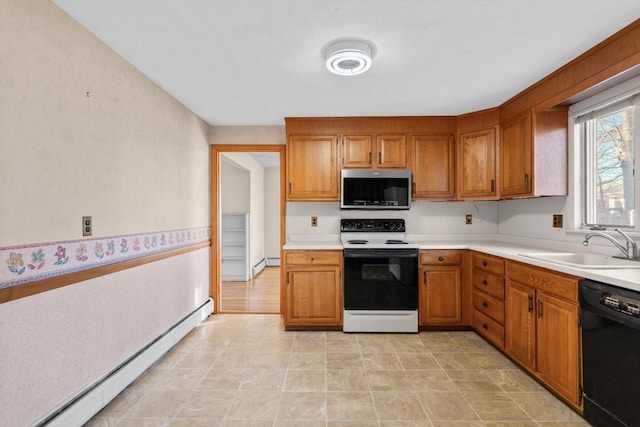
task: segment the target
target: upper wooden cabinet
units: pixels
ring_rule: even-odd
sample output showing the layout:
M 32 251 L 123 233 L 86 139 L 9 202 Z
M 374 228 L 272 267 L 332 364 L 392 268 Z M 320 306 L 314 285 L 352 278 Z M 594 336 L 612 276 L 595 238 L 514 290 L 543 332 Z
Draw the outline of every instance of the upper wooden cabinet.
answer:
M 412 141 L 412 152 L 413 194 L 413 199 L 444 200 L 453 200 L 455 196 L 455 148 L 453 135 L 425 135 L 423 136 L 413 136 Z
M 322 136 L 307 135 L 303 136 L 289 136 L 287 144 L 287 172 L 287 201 L 338 201 L 340 197 L 338 151 L 338 140 L 336 136 Z
M 501 198 L 529 197 L 542 196 L 555 196 L 567 194 L 567 148 L 568 108 L 559 107 L 552 110 L 536 113 L 531 110 L 524 112 L 501 124 L 499 193 Z
M 497 200 L 496 151 L 496 126 L 486 129 L 470 132 L 459 133 L 457 152 L 457 170 L 458 198 L 465 200 Z
M 378 135 L 374 137 L 371 135 L 346 135 L 343 137 L 342 150 L 342 163 L 344 168 L 407 168 L 407 140 L 405 134 L 393 135 Z

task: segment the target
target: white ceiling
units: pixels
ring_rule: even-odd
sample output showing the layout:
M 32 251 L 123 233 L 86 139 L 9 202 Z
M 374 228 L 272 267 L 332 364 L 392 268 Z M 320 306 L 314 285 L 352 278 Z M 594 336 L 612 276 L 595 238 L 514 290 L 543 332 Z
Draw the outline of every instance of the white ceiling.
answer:
M 212 125 L 283 125 L 285 117 L 328 116 L 455 115 L 497 106 L 622 28 L 640 17 L 640 1 L 636 0 L 114 0 L 53 0 L 63 9 L 151 79 Z M 365 75 L 341 77 L 330 74 L 324 66 L 324 50 L 333 40 L 355 38 L 371 42 L 375 52 L 373 66 Z

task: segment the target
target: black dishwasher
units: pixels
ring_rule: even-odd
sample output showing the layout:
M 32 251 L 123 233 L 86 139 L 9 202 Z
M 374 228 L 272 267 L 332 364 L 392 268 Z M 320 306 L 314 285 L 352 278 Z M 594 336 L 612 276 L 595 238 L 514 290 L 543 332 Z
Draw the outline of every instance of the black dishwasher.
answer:
M 590 280 L 580 280 L 580 300 L 583 321 L 582 326 L 584 410 L 584 418 L 594 426 L 640 426 L 640 293 Z

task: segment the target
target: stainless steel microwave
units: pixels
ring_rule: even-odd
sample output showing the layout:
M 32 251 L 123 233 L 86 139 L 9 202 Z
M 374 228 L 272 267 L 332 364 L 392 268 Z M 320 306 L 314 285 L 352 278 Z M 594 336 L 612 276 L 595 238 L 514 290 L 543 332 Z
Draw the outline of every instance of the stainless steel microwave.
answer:
M 410 208 L 411 198 L 411 171 L 407 170 L 357 169 L 343 169 L 341 173 L 341 209 L 384 210 L 405 210 Z

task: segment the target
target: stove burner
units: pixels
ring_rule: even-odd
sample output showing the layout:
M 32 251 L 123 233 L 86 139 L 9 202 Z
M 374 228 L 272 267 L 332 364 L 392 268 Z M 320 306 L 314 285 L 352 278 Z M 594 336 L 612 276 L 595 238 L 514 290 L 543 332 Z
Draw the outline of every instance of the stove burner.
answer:
M 348 242 L 346 243 L 353 244 L 366 244 L 369 242 L 366 240 L 354 239 L 356 240 L 348 240 Z
M 408 244 L 408 242 L 402 240 L 390 239 L 385 241 L 385 244 Z

